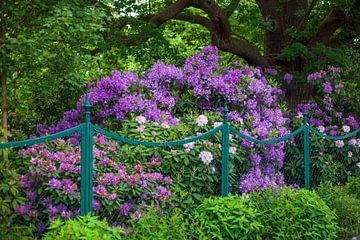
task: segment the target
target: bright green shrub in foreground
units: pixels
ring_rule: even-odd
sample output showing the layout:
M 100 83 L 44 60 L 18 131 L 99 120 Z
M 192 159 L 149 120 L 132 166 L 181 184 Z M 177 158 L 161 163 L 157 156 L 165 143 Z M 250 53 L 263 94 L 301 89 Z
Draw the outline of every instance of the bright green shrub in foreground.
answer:
M 260 239 L 261 233 L 264 227 L 259 220 L 261 217 L 261 212 L 254 208 L 252 202 L 244 197 L 232 196 L 222 198 L 220 197 L 213 197 L 205 199 L 200 206 L 196 209 L 195 214 L 196 219 L 198 219 L 199 223 L 198 234 L 200 239 Z
M 261 213 L 259 220 L 265 226 L 262 232 L 261 239 L 335 239 L 336 237 L 337 226 L 335 220 L 335 214 L 315 192 L 306 190 L 305 189 L 297 190 L 286 188 L 272 190 L 268 189 L 262 192 L 255 192 L 250 195 L 250 200 Z
M 356 176 L 358 177 L 352 177 L 346 185 L 346 191 L 350 194 L 354 195 L 356 198 L 360 200 L 360 176 Z
M 297 190 L 283 188 L 274 190 L 268 189 L 262 192 L 255 192 L 245 196 L 231 196 L 223 198 L 208 198 L 196 209 L 195 216 L 199 223 L 198 231 L 199 239 L 335 239 L 337 228 L 335 220 L 335 214 L 315 192 L 304 190 Z
M 152 240 L 184 240 L 193 239 L 192 233 L 192 229 L 195 227 L 193 223 L 189 223 L 192 221 L 188 214 L 183 212 L 178 209 L 171 211 L 161 212 L 157 212 L 154 208 L 141 218 L 133 220 L 131 230 L 131 235 L 128 235 L 128 239 L 145 240 L 151 239 Z
M 324 200 L 330 208 L 335 210 L 337 217 L 337 222 L 339 227 L 338 231 L 338 235 L 339 239 L 347 239 L 360 233 L 360 188 L 356 188 L 360 185 L 359 182 L 360 178 L 359 177 L 353 178 L 344 186 L 337 185 L 333 185 L 329 183 L 324 183 L 319 186 L 317 190 L 318 193 Z
M 45 235 L 43 239 L 46 240 L 77 240 L 81 239 L 88 240 L 100 239 L 103 240 L 118 239 L 122 239 L 120 235 L 123 231 L 118 227 L 113 228 L 109 226 L 106 220 L 99 221 L 96 217 L 92 217 L 88 216 L 78 217 L 75 219 L 65 220 L 67 221 L 57 220 L 52 222 L 48 232 Z

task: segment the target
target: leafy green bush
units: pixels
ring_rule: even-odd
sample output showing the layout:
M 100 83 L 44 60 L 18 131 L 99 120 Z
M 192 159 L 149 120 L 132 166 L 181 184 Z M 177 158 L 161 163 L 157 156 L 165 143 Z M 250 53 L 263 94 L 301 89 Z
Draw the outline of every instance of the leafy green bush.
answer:
M 19 182 L 19 175 L 17 171 L 17 167 L 12 158 L 9 160 L 7 158 L 12 156 L 10 151 L 6 150 L 0 150 L 0 239 L 25 239 L 33 239 L 34 225 L 30 224 L 23 224 L 17 221 L 16 216 L 14 212 L 17 206 L 25 201 L 25 198 L 18 186 Z M 3 141 L 2 136 L 4 133 L 3 129 L 0 128 L 0 143 Z M 5 159 L 5 155 L 7 156 Z
M 329 183 L 324 183 L 319 186 L 317 190 L 318 193 L 324 200 L 330 208 L 335 210 L 337 217 L 337 222 L 339 227 L 338 232 L 338 236 L 342 239 L 346 239 L 350 237 L 360 233 L 360 200 L 355 194 L 359 194 L 359 189 L 355 188 L 359 183 L 359 178 L 354 178 L 344 186 L 336 185 Z
M 261 212 L 254 208 L 252 202 L 248 199 L 244 197 L 232 196 L 222 198 L 220 197 L 213 197 L 205 199 L 200 206 L 196 209 L 195 214 L 196 219 L 198 219 L 199 223 L 198 234 L 200 239 L 260 239 L 261 233 L 264 227 L 260 221 L 261 216 Z
M 315 192 L 309 191 L 304 189 L 298 190 L 287 188 L 281 188 L 274 190 L 268 189 L 262 192 L 255 192 L 250 194 L 250 199 L 261 213 L 259 221 L 265 226 L 260 239 L 335 239 L 337 227 L 335 220 L 335 214 Z
M 280 188 L 275 190 L 267 189 L 262 192 L 255 192 L 248 195 L 240 197 L 236 196 L 231 196 L 223 198 L 208 198 L 196 209 L 195 216 L 199 223 L 198 233 L 200 239 L 335 239 L 337 228 L 335 220 L 335 214 L 315 192 L 304 190 L 297 191 L 289 188 Z
M 133 219 L 131 229 L 132 233 L 127 237 L 130 239 L 139 239 L 137 240 L 145 239 L 143 240 L 153 239 L 166 240 L 171 239 L 182 240 L 193 239 L 192 233 L 192 227 L 190 227 L 191 221 L 188 214 L 183 212 L 178 209 L 174 209 L 173 211 L 157 212 L 156 209 L 152 209 L 145 215 L 139 219 Z
M 352 177 L 346 185 L 346 190 L 349 194 L 353 194 L 356 198 L 360 200 L 360 176 L 356 177 Z
M 60 239 L 69 240 L 74 240 L 83 239 L 87 240 L 100 239 L 106 240 L 109 239 L 123 239 L 120 235 L 124 231 L 118 227 L 113 228 L 109 226 L 106 220 L 99 221 L 97 217 L 93 217 L 89 215 L 82 217 L 77 217 L 76 219 L 72 219 L 64 221 L 58 219 L 51 223 L 49 230 L 45 235 L 43 239 L 46 240 L 62 240 Z

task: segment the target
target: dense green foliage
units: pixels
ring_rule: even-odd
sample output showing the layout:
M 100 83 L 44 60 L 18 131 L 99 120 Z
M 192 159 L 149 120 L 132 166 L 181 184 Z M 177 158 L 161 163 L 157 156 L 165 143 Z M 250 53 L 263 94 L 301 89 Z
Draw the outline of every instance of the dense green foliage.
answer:
M 182 212 L 178 209 L 168 210 L 164 212 L 153 209 L 140 219 L 132 221 L 132 224 L 130 228 L 130 232 L 125 239 L 132 239 L 145 240 L 150 239 L 157 240 L 170 240 L 175 239 L 182 240 L 197 239 L 196 230 L 197 227 L 190 215 L 191 214 Z
M 205 200 L 196 210 L 195 216 L 198 220 L 200 225 L 199 229 L 200 239 L 302 239 L 335 239 L 337 227 L 335 221 L 335 215 L 324 202 L 316 193 L 305 190 L 296 190 L 284 188 L 275 190 L 268 189 L 262 192 L 255 192 L 243 197 L 232 196 L 221 198 L 210 198 Z
M 43 239 L 46 240 L 73 240 L 84 239 L 88 240 L 95 239 L 102 239 L 107 240 L 118 239 L 122 239 L 120 235 L 123 231 L 118 227 L 110 227 L 105 219 L 101 221 L 96 217 L 86 215 L 86 216 L 73 219 L 65 221 L 57 220 L 51 223 L 49 230 L 45 235 Z
M 36 123 L 49 124 L 58 121 L 64 111 L 73 107 L 77 98 L 84 90 L 81 86 L 91 78 L 109 74 L 112 69 L 145 71 L 159 58 L 167 63 L 181 64 L 184 58 L 199 50 L 202 46 L 210 44 L 209 30 L 203 26 L 190 21 L 175 17 L 159 26 L 154 26 L 149 19 L 176 1 L 119 1 L 101 0 L 97 1 L 79 0 L 72 1 L 32 0 L 12 1 L 6 0 L 1 2 L 0 35 L 1 53 L 0 58 L 1 68 L 0 75 L 4 78 L 7 89 L 5 98 L 8 104 L 9 129 L 32 133 Z M 294 88 L 302 88 L 293 97 L 308 98 L 310 92 L 296 84 L 304 83 L 305 73 L 332 65 L 344 68 L 345 73 L 344 79 L 348 86 L 349 94 L 354 101 L 359 103 L 355 90 L 359 88 L 358 73 L 359 44 L 355 41 L 339 48 L 321 44 L 312 48 L 304 43 L 316 30 L 321 21 L 334 9 L 344 11 L 350 21 L 334 35 L 334 40 L 344 39 L 344 43 L 353 38 L 353 24 L 356 23 L 357 9 L 351 7 L 356 1 L 348 1 L 344 4 L 334 1 L 314 1 L 315 6 L 309 8 L 309 16 L 301 11 L 296 14 L 309 20 L 305 28 L 289 27 L 284 33 L 287 42 L 277 56 L 269 56 L 274 62 L 271 66 L 286 71 L 294 71 L 297 75 Z M 235 10 L 229 19 L 233 36 L 242 39 L 255 46 L 261 53 L 265 50 L 264 35 L 267 31 L 273 31 L 274 21 L 263 17 L 258 3 L 253 0 L 238 3 L 231 8 Z M 195 7 L 183 9 L 184 14 L 208 17 L 204 11 Z M 224 60 L 239 60 L 244 62 L 241 55 L 223 52 Z M 226 8 L 231 1 L 225 0 L 215 1 L 221 8 Z M 305 67 L 301 70 L 296 69 L 305 63 Z M 288 1 L 279 1 L 285 6 Z M 356 110 L 358 105 L 351 107 Z
M 343 186 L 339 185 L 334 185 L 330 183 L 324 183 L 320 185 L 316 191 L 324 200 L 331 209 L 334 209 L 337 216 L 336 220 L 339 227 L 338 232 L 338 236 L 342 239 L 346 239 L 352 236 L 357 236 L 360 232 L 360 190 L 359 186 L 360 184 L 360 180 L 359 176 L 351 179 L 347 184 Z
M 195 216 L 199 222 L 199 226 L 198 231 L 199 235 L 199 239 L 261 239 L 261 233 L 264 227 L 260 220 L 262 212 L 255 208 L 254 208 L 251 201 L 245 197 L 229 196 L 230 197 L 218 198 L 209 198 L 204 200 L 196 209 Z

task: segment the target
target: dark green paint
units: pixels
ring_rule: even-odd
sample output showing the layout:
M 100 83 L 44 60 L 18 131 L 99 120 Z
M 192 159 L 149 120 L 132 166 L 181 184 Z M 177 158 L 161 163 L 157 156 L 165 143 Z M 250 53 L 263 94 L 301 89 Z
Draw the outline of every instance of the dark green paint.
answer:
M 305 127 L 304 130 L 304 138 L 303 142 L 304 146 L 304 174 L 305 178 L 304 180 L 305 184 L 304 184 L 306 189 L 310 189 L 310 159 L 309 146 L 310 142 L 309 135 L 308 114 L 305 110 L 303 113 L 303 126 Z
M 80 213 L 82 216 L 92 211 L 93 183 L 92 185 L 93 180 L 92 176 L 93 170 L 93 135 L 94 133 L 93 126 L 90 120 L 90 115 L 91 105 L 89 102 L 87 95 L 83 106 L 84 110 L 85 123 L 81 136 L 81 181 L 80 186 L 81 184 L 80 191 Z
M 222 138 L 221 145 L 222 149 L 221 178 L 221 196 L 224 197 L 228 195 L 228 189 L 229 185 L 228 181 L 229 175 L 229 133 L 228 114 L 229 110 L 228 110 L 226 102 L 223 111 L 223 115 L 222 134 Z

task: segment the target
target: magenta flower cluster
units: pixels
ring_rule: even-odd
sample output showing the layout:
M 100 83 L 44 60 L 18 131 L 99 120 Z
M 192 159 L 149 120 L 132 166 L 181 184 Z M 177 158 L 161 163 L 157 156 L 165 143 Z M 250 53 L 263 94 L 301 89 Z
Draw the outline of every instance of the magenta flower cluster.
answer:
M 19 155 L 30 159 L 31 164 L 26 174 L 20 176 L 19 186 L 25 190 L 27 201 L 17 207 L 16 212 L 19 216 L 24 216 L 28 220 L 41 226 L 45 223 L 40 220 L 52 221 L 58 217 L 65 219 L 79 215 L 80 187 L 80 148 L 60 139 L 46 144 L 38 144 L 23 150 L 19 151 Z M 118 143 L 106 140 L 103 135 L 98 134 L 94 139 L 94 187 L 93 210 L 99 215 L 111 212 L 113 216 L 117 216 L 117 221 L 125 221 L 133 215 L 137 216 L 149 206 L 153 204 L 160 204 L 169 200 L 171 193 L 168 187 L 172 182 L 171 178 L 155 171 L 156 163 L 153 158 L 147 165 L 124 166 L 115 151 L 118 151 Z M 131 203 L 131 207 L 125 214 L 122 205 Z

